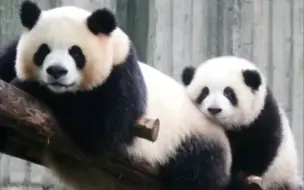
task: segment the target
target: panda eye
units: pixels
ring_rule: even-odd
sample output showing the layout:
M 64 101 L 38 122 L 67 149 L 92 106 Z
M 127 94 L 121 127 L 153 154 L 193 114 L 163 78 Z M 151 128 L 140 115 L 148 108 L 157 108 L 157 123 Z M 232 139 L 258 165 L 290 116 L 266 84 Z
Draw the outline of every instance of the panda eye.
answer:
M 196 98 L 196 103 L 199 104 L 209 95 L 209 88 L 208 87 L 204 87 L 201 91 L 201 92 L 197 99 Z
M 226 98 L 232 103 L 230 104 L 236 105 L 237 103 L 237 99 L 236 95 L 234 91 L 231 87 L 226 87 L 223 92 L 224 96 L 228 97 Z
M 42 65 L 45 58 L 51 51 L 48 45 L 46 44 L 41 44 L 37 51 L 35 53 L 33 59 L 35 60 L 33 60 L 35 65 L 40 66 Z
M 69 50 L 69 53 L 73 58 L 78 68 L 80 69 L 84 68 L 86 60 L 86 59 L 80 47 L 76 45 L 72 46 Z
M 227 87 L 223 90 L 225 91 L 223 92 L 225 96 L 226 96 L 230 97 L 233 93 L 233 91 L 231 87 Z
M 73 45 L 75 46 L 72 46 L 69 50 L 69 54 L 74 57 L 76 57 L 80 56 L 81 52 L 81 49 L 77 46 Z

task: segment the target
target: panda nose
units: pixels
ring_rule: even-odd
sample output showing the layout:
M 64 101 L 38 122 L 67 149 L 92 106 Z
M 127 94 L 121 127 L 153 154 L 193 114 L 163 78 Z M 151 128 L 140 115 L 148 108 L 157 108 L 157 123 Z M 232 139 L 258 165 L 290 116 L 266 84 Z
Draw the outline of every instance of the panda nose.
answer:
M 69 71 L 65 68 L 59 65 L 52 65 L 54 66 L 49 66 L 46 71 L 47 73 L 55 79 L 57 79 L 67 74 L 68 72 Z
M 221 112 L 223 110 L 220 108 L 208 108 L 207 110 L 213 115 L 215 115 Z

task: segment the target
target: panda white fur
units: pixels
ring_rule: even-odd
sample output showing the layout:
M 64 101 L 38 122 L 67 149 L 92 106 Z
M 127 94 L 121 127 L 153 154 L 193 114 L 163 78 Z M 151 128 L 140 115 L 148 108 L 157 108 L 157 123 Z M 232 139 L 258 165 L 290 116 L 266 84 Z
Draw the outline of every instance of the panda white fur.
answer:
M 24 30 L 17 44 L 10 46 L 18 48 L 15 55 L 14 48 L 9 48 L 0 58 L 1 68 L 10 70 L 14 55 L 16 59 L 15 68 L 17 77 L 24 83 L 23 89 L 48 105 L 63 130 L 81 150 L 91 156 L 99 156 L 108 151 L 115 153 L 125 153 L 134 159 L 144 160 L 159 169 L 161 178 L 165 189 L 174 190 L 186 189 L 191 190 L 204 189 L 217 190 L 224 189 L 229 180 L 231 159 L 229 143 L 222 128 L 216 124 L 202 116 L 186 95 L 183 86 L 168 76 L 153 68 L 137 61 L 135 51 L 127 35 L 117 27 L 114 15 L 108 9 L 98 9 L 92 13 L 75 7 L 60 7 L 48 10 L 42 10 L 34 3 L 25 0 L 21 5 L 20 16 Z M 82 189 L 95 190 L 104 189 L 107 175 L 83 163 L 62 160 L 49 153 L 46 160 L 49 167 L 59 175 L 61 179 L 75 189 Z M 134 136 L 134 127 L 138 119 L 144 114 L 159 118 L 161 124 L 158 138 L 154 143 Z M 13 80 L 11 76 L 7 81 Z
M 264 76 L 257 66 L 245 59 L 233 56 L 222 56 L 207 60 L 196 68 L 192 66 L 186 66 L 182 72 L 182 81 L 185 86 L 187 94 L 201 112 L 209 118 L 221 124 L 225 129 L 229 140 L 231 144 L 232 154 L 232 176 L 231 189 L 237 189 L 236 185 L 238 185 L 239 175 L 255 175 L 262 176 L 264 181 L 264 186 L 266 189 L 281 190 L 298 190 L 303 188 L 298 172 L 298 166 L 297 153 L 293 135 L 289 125 L 289 122 L 282 108 L 278 105 L 267 84 Z

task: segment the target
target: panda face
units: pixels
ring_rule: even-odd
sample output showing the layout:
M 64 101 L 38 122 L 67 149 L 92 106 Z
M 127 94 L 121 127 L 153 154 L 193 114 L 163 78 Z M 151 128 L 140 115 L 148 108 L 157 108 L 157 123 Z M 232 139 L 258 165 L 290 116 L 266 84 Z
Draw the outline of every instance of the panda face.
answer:
M 37 68 L 37 74 L 38 80 L 42 82 L 51 90 L 58 93 L 68 91 L 76 91 L 78 86 L 82 83 L 82 75 L 81 71 L 85 66 L 86 62 L 86 58 L 81 48 L 77 45 L 73 45 L 69 48 L 61 49 L 51 49 L 48 44 L 45 43 L 40 45 L 36 51 L 33 56 L 33 63 Z
M 256 67 L 247 60 L 235 57 L 225 56 L 211 59 L 200 65 L 197 69 L 193 69 L 193 67 L 187 67 L 183 72 L 183 81 L 187 92 L 190 98 L 195 104 L 201 112 L 211 119 L 216 121 L 228 128 L 233 128 L 246 125 L 251 123 L 258 117 L 260 112 L 263 108 L 266 94 L 266 87 L 264 84 L 264 79 Z
M 194 101 L 200 111 L 206 115 L 213 120 L 217 121 L 222 124 L 226 125 L 232 123 L 236 123 L 241 115 L 241 110 L 238 104 L 239 98 L 236 93 L 233 87 L 226 84 L 220 85 L 215 85 L 211 82 L 216 82 L 216 79 L 212 79 L 207 83 L 202 83 L 201 91 L 200 92 Z
M 91 13 L 85 10 L 75 7 L 60 7 L 48 10 L 41 10 L 35 3 L 28 1 L 24 1 L 21 6 L 20 15 L 21 22 L 24 27 L 24 30 L 17 45 L 16 68 L 17 77 L 22 80 L 32 80 L 37 81 L 48 87 L 52 91 L 56 93 L 61 93 L 82 90 L 89 90 L 102 84 L 110 74 L 112 67 L 121 62 L 128 52 L 129 44 L 128 37 L 121 31 L 116 28 L 116 21 L 114 16 L 108 9 L 100 9 Z

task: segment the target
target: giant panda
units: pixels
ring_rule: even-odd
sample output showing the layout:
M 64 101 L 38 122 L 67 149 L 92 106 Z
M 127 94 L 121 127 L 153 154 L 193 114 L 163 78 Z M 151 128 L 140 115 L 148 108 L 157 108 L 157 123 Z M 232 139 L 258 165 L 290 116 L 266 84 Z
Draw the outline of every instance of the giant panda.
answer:
M 11 61 L 14 56 L 15 63 L 7 61 L 2 68 L 9 68 L 13 63 L 17 77 L 23 84 L 23 89 L 43 102 L 50 108 L 63 131 L 81 151 L 87 155 L 94 156 L 100 156 L 108 152 L 146 162 L 158 169 L 160 179 L 165 189 L 172 190 L 223 190 L 229 182 L 231 160 L 229 143 L 222 128 L 217 124 L 209 120 L 198 111 L 186 95 L 183 86 L 173 79 L 152 67 L 138 61 L 131 41 L 125 33 L 117 26 L 115 17 L 112 12 L 104 8 L 91 12 L 75 7 L 69 6 L 59 7 L 48 10 L 41 10 L 35 2 L 23 1 L 20 10 L 20 19 L 24 28 L 20 37 L 12 47 L 16 46 L 16 54 L 14 48 L 10 48 L 1 56 Z M 68 186 L 78 190 L 82 189 L 95 190 L 105 189 L 106 174 L 89 166 L 85 163 L 62 160 L 50 152 L 45 155 L 45 162 Z M 137 121 L 143 114 L 160 118 L 160 130 L 156 142 L 151 142 L 134 136 L 134 128 Z
M 258 67 L 248 60 L 244 58 L 233 56 L 219 56 L 208 60 L 197 67 L 191 66 L 186 66 L 183 70 L 181 76 L 186 92 L 191 100 L 203 115 L 223 126 L 225 130 L 231 145 L 232 155 L 232 173 L 230 189 L 235 189 L 242 188 L 240 180 L 241 176 L 246 177 L 254 175 L 262 177 L 264 188 L 274 190 L 299 190 L 303 188 L 298 172 L 298 166 L 297 153 L 293 135 L 289 125 L 289 122 L 284 111 L 277 102 L 267 84 L 266 79 Z

